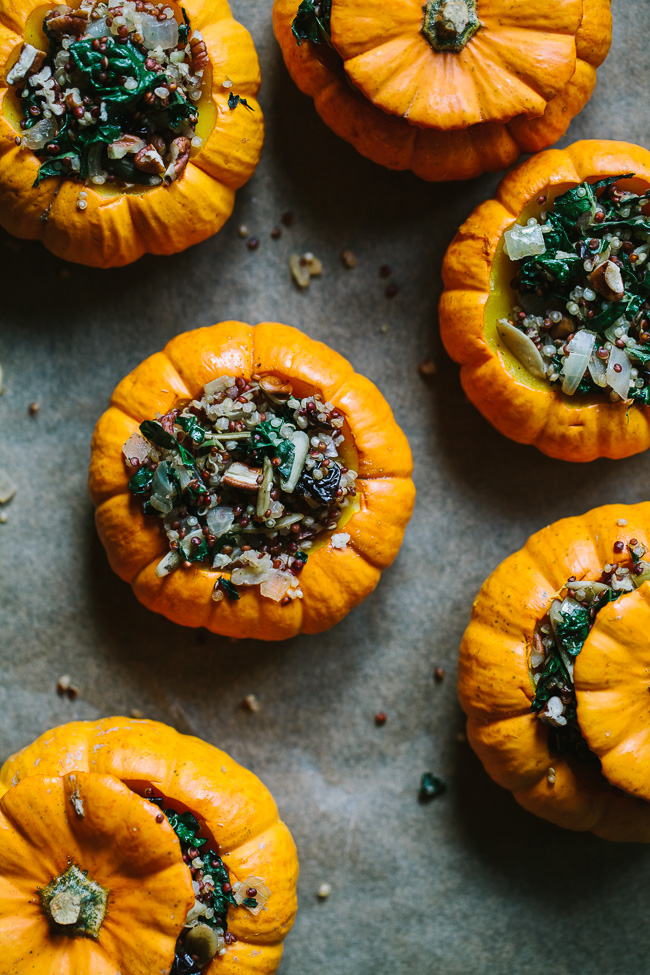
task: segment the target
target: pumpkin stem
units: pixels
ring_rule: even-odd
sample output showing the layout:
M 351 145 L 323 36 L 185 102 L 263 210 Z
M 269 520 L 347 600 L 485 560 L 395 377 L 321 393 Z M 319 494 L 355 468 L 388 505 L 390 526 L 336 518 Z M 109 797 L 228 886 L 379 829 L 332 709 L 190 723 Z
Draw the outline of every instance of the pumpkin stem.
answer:
M 477 0 L 429 0 L 423 7 L 424 13 L 422 32 L 436 52 L 460 52 L 481 26 L 477 13 Z
M 107 910 L 108 892 L 73 863 L 65 872 L 51 881 L 40 893 L 40 897 L 42 909 L 54 932 L 72 937 L 80 936 L 97 938 Z

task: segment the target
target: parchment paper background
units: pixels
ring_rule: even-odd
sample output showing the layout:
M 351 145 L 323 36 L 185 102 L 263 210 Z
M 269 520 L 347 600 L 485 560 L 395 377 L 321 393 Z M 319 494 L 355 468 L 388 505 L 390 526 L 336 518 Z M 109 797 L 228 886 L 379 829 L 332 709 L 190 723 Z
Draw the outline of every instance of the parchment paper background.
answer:
M 19 486 L 0 531 L 0 758 L 61 721 L 130 712 L 132 708 L 215 742 L 257 773 L 272 790 L 298 844 L 301 863 L 299 915 L 280 970 L 285 975 L 639 975 L 649 970 L 650 851 L 563 832 L 521 811 L 508 794 L 491 783 L 466 743 L 456 740 L 463 723 L 455 692 L 457 647 L 479 585 L 496 564 L 547 522 L 603 503 L 647 499 L 650 456 L 572 467 L 510 442 L 493 431 L 461 394 L 456 367 L 440 348 L 436 315 L 442 254 L 461 220 L 496 187 L 498 175 L 440 187 L 377 168 L 333 135 L 290 81 L 271 33 L 270 0 L 232 0 L 235 13 L 253 32 L 262 63 L 267 140 L 259 171 L 238 197 L 234 216 L 219 236 L 174 258 L 146 258 L 126 269 L 106 273 L 67 266 L 40 247 L 0 235 L 0 354 L 7 392 L 0 398 L 0 461 Z M 416 460 L 417 505 L 400 557 L 365 604 L 328 634 L 281 643 L 233 642 L 177 627 L 145 610 L 110 570 L 95 533 L 86 483 L 91 431 L 121 376 L 179 331 L 232 317 L 254 323 L 269 318 L 295 324 L 341 351 L 385 393 L 410 440 Z M 572 124 L 565 142 L 587 137 L 621 138 L 650 145 L 650 0 L 614 0 L 615 41 L 590 104 Z M 324 275 L 301 294 L 289 279 L 288 256 L 311 249 L 324 263 Z M 420 774 L 429 769 L 448 781 L 448 793 L 426 806 L 417 802 Z M 56 695 L 56 681 L 67 672 L 82 691 L 75 703 Z M 276 242 L 268 234 L 285 210 L 295 211 L 296 223 Z M 389 263 L 400 293 L 388 300 L 378 271 Z M 417 364 L 433 355 L 438 373 L 429 384 L 419 378 Z M 252 254 L 236 232 L 244 222 L 262 241 Z M 251 692 L 261 701 L 259 714 L 243 713 L 237 702 Z M 354 271 L 341 266 L 340 250 L 351 248 L 360 260 Z M 329 900 L 317 901 L 315 890 L 325 881 L 333 887 Z M 445 667 L 445 682 L 434 686 L 432 668 Z M 382 709 L 389 717 L 382 729 L 372 719 Z M 32 401 L 41 403 L 38 416 L 27 415 Z

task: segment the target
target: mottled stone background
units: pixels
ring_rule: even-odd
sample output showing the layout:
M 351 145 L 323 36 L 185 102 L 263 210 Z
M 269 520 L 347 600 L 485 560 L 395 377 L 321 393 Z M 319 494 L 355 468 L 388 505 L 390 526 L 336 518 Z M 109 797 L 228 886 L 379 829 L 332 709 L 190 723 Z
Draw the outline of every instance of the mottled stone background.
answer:
M 301 859 L 300 910 L 281 969 L 284 975 L 577 975 L 637 975 L 648 970 L 650 852 L 561 831 L 521 811 L 508 794 L 493 785 L 458 734 L 464 724 L 455 695 L 456 652 L 476 591 L 489 571 L 542 524 L 602 503 L 647 498 L 649 456 L 577 466 L 554 461 L 499 436 L 463 398 L 455 366 L 441 349 L 436 319 L 441 255 L 461 220 L 496 187 L 498 176 L 439 187 L 371 165 L 332 134 L 290 82 L 272 35 L 270 0 L 233 0 L 234 11 L 253 32 L 262 62 L 267 141 L 258 173 L 239 195 L 233 218 L 218 237 L 173 258 L 145 258 L 127 269 L 103 273 L 64 265 L 37 246 L 1 236 L 0 355 L 7 389 L 0 400 L 0 466 L 9 470 L 19 488 L 0 533 L 0 751 L 2 758 L 57 722 L 140 710 L 224 747 L 269 784 L 296 839 Z M 418 502 L 400 557 L 365 604 L 329 633 L 276 645 L 229 641 L 177 627 L 147 612 L 109 569 L 95 533 L 86 484 L 91 432 L 119 378 L 181 330 L 229 318 L 286 320 L 341 351 L 386 394 L 414 449 Z M 650 144 L 648 89 L 650 6 L 649 0 L 614 0 L 615 40 L 591 103 L 572 124 L 566 141 L 587 137 L 619 138 Z M 301 294 L 289 279 L 288 256 L 311 249 L 324 263 L 323 276 Z M 426 806 L 416 801 L 420 775 L 428 768 L 447 780 L 448 793 Z M 56 696 L 56 679 L 67 672 L 81 690 L 76 702 Z M 268 234 L 285 210 L 295 211 L 296 223 L 276 242 Z M 378 271 L 389 263 L 400 292 L 388 301 Z M 434 381 L 423 383 L 416 365 L 433 355 L 438 367 Z M 262 241 L 252 254 L 236 232 L 244 222 Z M 249 692 L 260 698 L 260 713 L 246 714 L 236 705 Z M 339 257 L 344 247 L 358 255 L 357 269 L 345 270 Z M 329 900 L 318 902 L 315 892 L 323 881 L 332 885 Z M 446 669 L 445 682 L 434 686 L 431 669 L 438 664 Z M 381 729 L 372 718 L 381 709 L 389 716 Z M 33 400 L 42 406 L 36 418 L 27 414 Z

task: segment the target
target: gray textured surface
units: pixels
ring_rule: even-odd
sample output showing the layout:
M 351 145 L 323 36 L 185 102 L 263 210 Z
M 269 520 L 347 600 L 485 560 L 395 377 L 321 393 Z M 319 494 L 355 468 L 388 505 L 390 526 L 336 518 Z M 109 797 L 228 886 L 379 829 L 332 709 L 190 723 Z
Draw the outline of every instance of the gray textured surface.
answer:
M 490 570 L 543 523 L 602 503 L 647 498 L 648 456 L 575 468 L 504 440 L 464 401 L 455 367 L 441 351 L 436 322 L 440 259 L 458 224 L 495 187 L 498 176 L 438 188 L 373 166 L 330 133 L 289 81 L 271 33 L 269 0 L 234 0 L 234 11 L 253 31 L 262 61 L 268 139 L 259 172 L 239 196 L 234 217 L 219 236 L 173 259 L 145 259 L 128 269 L 104 274 L 65 266 L 38 247 L 0 236 L 3 286 L 0 344 L 7 393 L 0 399 L 0 465 L 10 470 L 20 489 L 0 530 L 0 752 L 2 758 L 56 722 L 130 711 L 133 707 L 221 745 L 269 784 L 297 841 L 301 860 L 300 911 L 281 969 L 284 975 L 502 975 L 508 974 L 635 975 L 648 970 L 647 888 L 650 881 L 650 852 L 641 848 L 615 846 L 555 829 L 519 810 L 511 798 L 491 783 L 466 745 L 455 738 L 462 725 L 454 688 L 457 648 L 476 590 Z M 229 642 L 176 627 L 140 608 L 130 590 L 111 573 L 96 537 L 85 484 L 91 431 L 118 379 L 178 331 L 227 318 L 284 320 L 333 345 L 382 388 L 411 441 L 416 460 L 417 506 L 401 555 L 371 598 L 329 634 L 275 645 Z M 615 0 L 616 39 L 591 103 L 570 128 L 569 139 L 601 136 L 650 143 L 646 72 L 650 15 L 649 0 Z M 324 261 L 324 275 L 303 295 L 290 282 L 286 261 L 291 251 L 311 249 Z M 448 779 L 448 794 L 425 807 L 416 802 L 419 776 L 429 768 Z M 56 679 L 67 671 L 82 690 L 75 703 L 56 696 Z M 267 235 L 285 209 L 296 211 L 296 224 L 275 242 Z M 401 291 L 389 302 L 377 271 L 389 263 Z M 433 353 L 439 369 L 433 384 L 422 383 L 415 367 Z M 261 238 L 260 249 L 251 254 L 235 231 L 244 222 Z M 262 703 L 259 714 L 243 714 L 236 702 L 252 691 Z M 347 246 L 360 258 L 356 270 L 344 270 L 338 255 Z M 315 891 L 326 880 L 333 888 L 329 900 L 317 903 Z M 433 665 L 447 669 L 443 685 L 432 684 Z M 385 728 L 372 723 L 378 709 L 389 714 Z M 180 669 L 202 676 L 181 684 Z M 42 405 L 37 418 L 26 411 L 35 399 Z

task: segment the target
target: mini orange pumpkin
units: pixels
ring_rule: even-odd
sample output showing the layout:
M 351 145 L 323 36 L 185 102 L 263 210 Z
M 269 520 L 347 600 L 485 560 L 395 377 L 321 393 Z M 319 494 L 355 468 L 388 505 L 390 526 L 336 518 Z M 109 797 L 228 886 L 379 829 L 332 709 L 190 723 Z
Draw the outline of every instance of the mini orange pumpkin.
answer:
M 610 0 L 566 0 L 542 7 L 532 0 L 517 4 L 496 0 L 409 0 L 390 5 L 380 0 L 305 0 L 275 0 L 273 12 L 275 34 L 292 78 L 303 92 L 311 96 L 324 122 L 362 154 L 391 169 L 410 169 L 426 180 L 464 179 L 511 165 L 523 151 L 537 151 L 555 142 L 588 100 L 595 86 L 596 70 L 607 55 L 611 41 Z
M 468 398 L 498 430 L 519 443 L 533 444 L 550 456 L 573 461 L 588 461 L 601 456 L 620 459 L 650 447 L 650 415 L 644 406 L 586 396 L 566 396 L 558 387 L 536 378 L 514 358 L 497 334 L 497 320 L 510 313 L 516 301 L 510 283 L 514 269 L 503 249 L 504 232 L 535 210 L 537 197 L 556 194 L 585 181 L 633 173 L 637 179 L 620 184 L 647 188 L 650 183 L 650 152 L 640 147 L 620 142 L 582 141 L 561 150 L 550 150 L 526 160 L 502 180 L 495 199 L 482 203 L 462 225 L 446 253 L 443 268 L 444 289 L 439 309 L 442 340 L 451 357 L 461 365 L 461 381 Z
M 177 938 L 194 903 L 191 875 L 172 827 L 144 793 L 155 793 L 179 811 L 194 813 L 204 837 L 217 848 L 234 886 L 252 879 L 270 890 L 263 911 L 230 908 L 225 950 L 203 969 L 203 975 L 238 973 L 273 975 L 281 959 L 283 939 L 293 924 L 296 908 L 297 857 L 291 834 L 279 818 L 273 799 L 258 779 L 213 746 L 156 722 L 116 717 L 94 722 L 76 722 L 52 729 L 6 762 L 0 773 L 0 946 L 6 975 L 55 971 L 67 975 L 140 975 L 171 970 Z
M 263 116 L 255 97 L 261 83 L 258 60 L 250 34 L 233 18 L 226 0 L 188 0 L 182 4 L 193 29 L 200 31 L 209 62 L 205 68 L 197 134 L 204 141 L 199 150 L 194 149 L 182 176 L 170 184 L 146 188 L 133 186 L 125 190 L 112 185 L 84 185 L 71 178 L 49 177 L 34 187 L 41 161 L 21 141 L 21 106 L 6 80 L 26 41 L 43 50 L 47 43 L 41 26 L 45 12 L 56 4 L 44 5 L 37 0 L 0 0 L 0 222 L 7 231 L 21 238 L 41 240 L 50 251 L 67 260 L 98 267 L 123 266 L 148 253 L 173 254 L 208 238 L 221 228 L 233 210 L 235 191 L 250 178 L 259 160 L 263 138 Z M 172 5 L 178 21 L 182 23 L 181 5 Z M 80 205 L 80 190 L 86 194 L 85 205 Z M 239 100 L 244 96 L 249 110 Z
M 273 640 L 288 638 L 300 632 L 315 633 L 333 626 L 376 587 L 383 569 L 390 565 L 397 554 L 414 505 L 411 451 L 383 396 L 371 382 L 354 372 L 347 359 L 292 327 L 276 323 L 263 323 L 255 327 L 239 322 L 225 322 L 177 336 L 160 352 L 146 359 L 116 387 L 109 410 L 98 420 L 93 439 L 89 482 L 99 532 L 113 570 L 132 586 L 137 598 L 146 606 L 185 626 L 201 626 L 225 635 Z M 302 597 L 278 601 L 262 596 L 258 586 L 247 585 L 240 598 L 212 601 L 215 584 L 229 583 L 230 573 L 189 563 L 160 578 L 156 570 L 169 544 L 155 517 L 146 517 L 131 491 L 121 448 L 144 420 L 150 420 L 200 396 L 206 384 L 225 375 L 248 379 L 253 375 L 275 377 L 317 392 L 345 418 L 347 448 L 357 473 L 356 502 L 312 550 L 299 578 Z
M 646 643 L 650 565 L 642 558 L 650 547 L 650 502 L 636 505 L 610 505 L 550 525 L 532 536 L 521 550 L 505 560 L 489 577 L 478 594 L 460 649 L 458 692 L 466 716 L 469 741 L 493 780 L 510 791 L 524 808 L 556 824 L 576 831 L 589 831 L 611 840 L 650 842 L 650 792 L 644 764 L 647 736 L 648 665 Z M 576 717 L 565 718 L 571 705 L 564 675 L 554 684 L 552 656 L 543 639 L 551 646 L 560 632 L 562 640 L 579 639 L 571 647 Z M 595 620 L 579 601 L 581 596 L 594 606 Z M 539 622 L 551 618 L 545 629 Z M 641 586 L 634 590 L 633 576 Z

